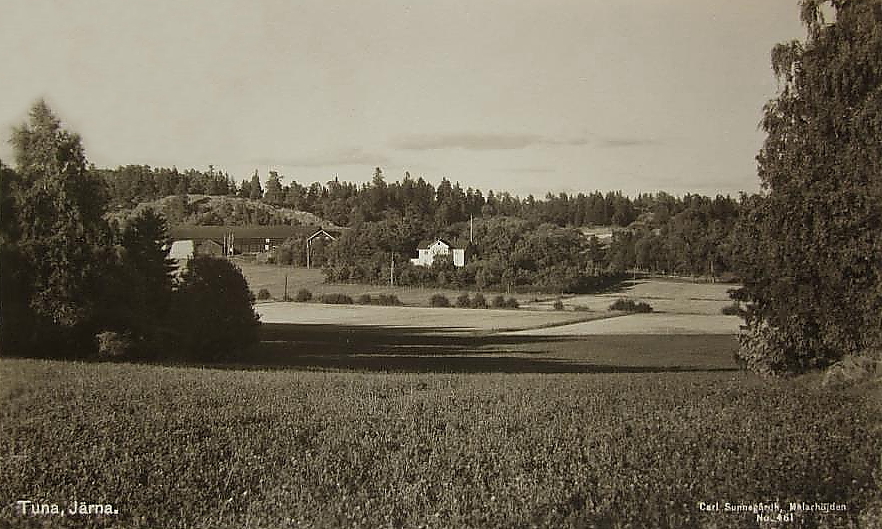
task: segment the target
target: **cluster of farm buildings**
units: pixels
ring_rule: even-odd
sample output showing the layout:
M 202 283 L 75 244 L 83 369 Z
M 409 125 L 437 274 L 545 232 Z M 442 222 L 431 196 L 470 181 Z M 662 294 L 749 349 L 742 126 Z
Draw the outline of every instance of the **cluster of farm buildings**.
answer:
M 314 226 L 296 226 L 279 225 L 275 226 L 181 226 L 170 229 L 170 237 L 173 241 L 169 253 L 169 258 L 176 260 L 180 265 L 196 255 L 224 256 L 246 254 L 261 256 L 270 255 L 285 241 L 292 238 L 299 238 L 305 241 L 307 248 L 307 267 L 309 263 L 309 245 L 318 238 L 326 242 L 336 240 L 341 232 Z M 460 267 L 465 266 L 465 249 L 455 248 L 448 242 L 442 239 L 437 239 L 423 245 L 418 250 L 418 257 L 411 259 L 412 264 L 419 266 L 431 266 L 437 256 L 452 255 L 454 265 Z

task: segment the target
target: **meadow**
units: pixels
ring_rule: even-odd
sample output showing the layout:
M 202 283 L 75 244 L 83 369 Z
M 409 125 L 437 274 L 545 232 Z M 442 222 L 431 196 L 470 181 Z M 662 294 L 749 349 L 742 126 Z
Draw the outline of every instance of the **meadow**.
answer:
M 274 299 L 281 300 L 285 293 L 285 284 L 287 275 L 287 294 L 293 298 L 297 291 L 302 288 L 309 290 L 316 299 L 323 294 L 342 293 L 354 298 L 364 294 L 375 296 L 382 294 L 397 295 L 402 303 L 409 306 L 428 307 L 431 295 L 441 293 L 454 302 L 457 296 L 465 292 L 475 293 L 473 290 L 428 288 L 340 283 L 326 284 L 321 269 L 260 264 L 237 258 L 234 262 L 241 268 L 248 281 L 251 290 L 256 293 L 263 289 L 267 289 Z M 508 297 L 515 297 L 521 304 L 537 299 L 549 298 L 554 296 L 538 294 L 514 294 L 504 294 Z M 492 296 L 485 293 L 490 301 Z
M 758 527 L 755 513 L 705 511 L 700 505 L 780 501 L 833 502 L 847 505 L 847 511 L 825 514 L 799 512 L 790 527 L 873 526 L 867 510 L 878 490 L 880 438 L 876 425 L 878 401 L 862 391 L 822 390 L 812 378 L 771 383 L 732 368 L 733 336 L 608 336 L 507 342 L 500 336 L 429 336 L 424 343 L 364 326 L 345 331 L 269 325 L 264 329 L 264 346 L 271 347 L 298 336 L 322 346 L 285 343 L 289 365 L 241 369 L 0 359 L 0 495 L 4 500 L 0 526 L 29 527 Z M 20 499 L 65 505 L 74 500 L 114 505 L 117 515 L 19 515 L 14 502 Z
M 531 310 L 438 308 L 418 307 L 397 307 L 323 304 L 319 302 L 306 303 L 290 302 L 257 303 L 256 308 L 262 322 L 275 323 L 371 325 L 394 327 L 420 327 L 485 331 L 517 330 L 555 326 L 608 318 L 611 314 L 591 312 L 558 312 Z
M 738 370 L 732 356 L 738 346 L 731 318 L 707 307 L 689 313 L 690 301 L 726 304 L 724 286 L 650 281 L 623 285 L 629 296 L 668 304 L 665 313 L 623 315 L 606 311 L 607 294 L 567 299 L 570 310 L 578 303 L 596 304 L 596 310 L 550 311 L 540 300 L 527 309 L 511 310 L 323 305 L 319 303 L 261 303 L 261 342 L 241 356 L 216 365 L 163 365 L 0 358 L 0 498 L 0 527 L 503 527 L 766 527 L 751 510 L 758 503 L 779 502 L 771 516 L 792 516 L 787 527 L 873 527 L 882 517 L 878 391 L 820 388 L 817 376 L 772 382 Z M 22 514 L 18 499 L 67 508 L 73 501 L 111 505 L 116 514 Z M 282 268 L 255 265 L 245 269 L 253 290 L 275 283 Z M 789 503 L 837 503 L 847 510 L 827 513 L 789 510 Z M 297 270 L 314 292 L 341 292 L 342 285 L 324 285 L 315 271 Z M 400 289 L 401 299 L 419 306 L 436 290 Z M 348 284 L 355 296 L 375 288 Z

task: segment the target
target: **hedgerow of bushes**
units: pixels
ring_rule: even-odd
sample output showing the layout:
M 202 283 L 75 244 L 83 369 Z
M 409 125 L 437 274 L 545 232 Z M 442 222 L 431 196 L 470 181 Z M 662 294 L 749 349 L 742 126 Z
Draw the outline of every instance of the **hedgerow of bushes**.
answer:
M 345 294 L 339 293 L 327 293 L 322 295 L 320 299 L 322 303 L 327 304 L 352 304 L 354 303 L 353 299 L 349 296 Z
M 430 299 L 430 307 L 441 307 L 443 308 L 450 307 L 450 300 L 445 295 L 441 294 L 433 294 Z
M 498 309 L 519 309 L 519 303 L 513 296 L 507 299 L 501 295 L 495 296 L 489 305 L 483 294 L 477 293 L 472 297 L 467 293 L 462 293 L 455 299 L 455 307 L 460 308 L 485 309 L 490 307 Z M 429 304 L 433 307 L 451 307 L 450 299 L 442 294 L 434 294 L 430 299 Z
M 301 302 L 305 302 L 310 301 L 313 297 L 312 293 L 308 289 L 302 288 L 297 291 L 295 296 L 294 301 Z

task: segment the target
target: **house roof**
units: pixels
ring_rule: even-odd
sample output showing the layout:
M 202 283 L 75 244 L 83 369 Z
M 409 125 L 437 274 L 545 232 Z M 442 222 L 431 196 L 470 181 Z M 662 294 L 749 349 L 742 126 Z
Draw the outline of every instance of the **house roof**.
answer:
M 320 229 L 315 232 L 306 239 L 310 241 L 316 238 L 316 237 L 323 236 L 331 239 L 332 240 L 336 240 L 336 237 L 325 230 L 320 228 Z
M 448 247 L 452 249 L 453 245 L 445 239 L 439 238 L 429 240 L 422 240 L 419 244 L 418 248 L 426 249 L 433 245 L 437 242 L 440 242 L 446 245 Z

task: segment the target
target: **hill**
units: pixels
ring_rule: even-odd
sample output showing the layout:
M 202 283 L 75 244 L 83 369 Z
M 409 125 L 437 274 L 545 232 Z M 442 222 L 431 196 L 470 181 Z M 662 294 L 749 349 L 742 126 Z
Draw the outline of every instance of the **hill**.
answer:
M 118 207 L 106 215 L 111 223 L 115 221 L 121 224 L 128 218 L 149 207 L 163 214 L 171 226 L 180 225 L 200 225 L 204 226 L 225 225 L 229 226 L 250 225 L 302 225 L 321 226 L 331 229 L 338 229 L 337 225 L 312 213 L 287 207 L 273 205 L 254 199 L 220 195 L 187 194 L 168 196 L 149 201 L 140 202 L 133 207 Z

